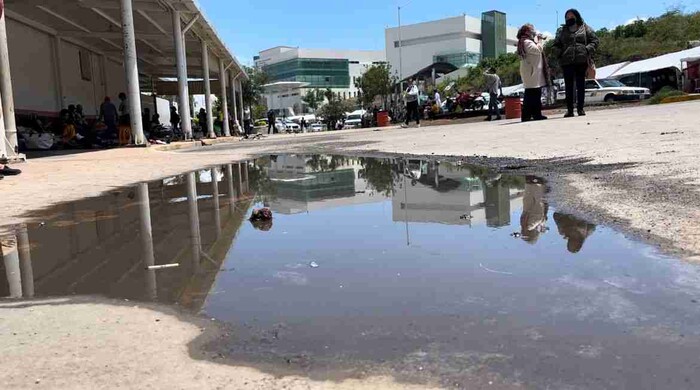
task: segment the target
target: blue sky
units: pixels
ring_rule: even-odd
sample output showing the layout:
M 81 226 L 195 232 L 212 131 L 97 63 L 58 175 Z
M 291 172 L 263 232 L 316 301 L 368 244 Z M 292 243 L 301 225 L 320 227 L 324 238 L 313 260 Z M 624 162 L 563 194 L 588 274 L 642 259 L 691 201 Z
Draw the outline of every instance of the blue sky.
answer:
M 594 0 L 565 2 L 549 0 L 516 1 L 512 0 L 473 1 L 455 0 L 421 1 L 411 0 L 256 0 L 199 0 L 205 12 L 229 46 L 243 63 L 250 64 L 253 56 L 261 50 L 280 45 L 316 48 L 384 50 L 384 28 L 397 26 L 397 6 L 406 4 L 402 11 L 402 24 L 409 24 L 464 14 L 479 17 L 484 10 L 496 9 L 507 13 L 509 25 L 518 26 L 528 22 L 533 23 L 541 31 L 556 32 L 558 10 L 561 19 L 565 10 L 572 7 L 578 8 L 587 22 L 595 28 L 613 27 L 638 17 L 657 16 L 673 6 L 681 5 L 687 11 L 700 9 L 695 1 L 660 0 L 662 1 L 638 0 L 632 2 L 612 0 Z

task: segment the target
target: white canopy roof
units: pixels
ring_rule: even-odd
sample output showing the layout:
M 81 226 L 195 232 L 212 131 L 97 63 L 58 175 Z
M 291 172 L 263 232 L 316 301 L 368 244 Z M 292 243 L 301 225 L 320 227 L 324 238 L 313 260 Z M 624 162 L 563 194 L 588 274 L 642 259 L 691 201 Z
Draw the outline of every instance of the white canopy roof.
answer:
M 643 73 L 661 69 L 676 67 L 680 72 L 682 60 L 689 57 L 700 56 L 700 47 L 689 49 L 656 57 L 645 60 L 629 63 L 610 74 L 606 77 L 616 77 L 630 74 Z
M 614 64 L 603 67 L 597 69 L 597 78 L 602 79 L 609 78 L 621 69 L 626 66 L 630 64 L 630 62 L 622 62 L 620 63 Z

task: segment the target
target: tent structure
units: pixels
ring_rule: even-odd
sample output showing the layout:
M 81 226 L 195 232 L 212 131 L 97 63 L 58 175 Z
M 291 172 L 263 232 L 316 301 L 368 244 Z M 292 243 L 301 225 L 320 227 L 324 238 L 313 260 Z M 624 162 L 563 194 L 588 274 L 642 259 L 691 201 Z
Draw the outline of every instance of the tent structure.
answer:
M 90 87 L 90 96 L 108 96 L 109 83 L 118 79 L 123 81 L 123 91 L 128 97 L 130 112 L 141 113 L 141 94 L 146 93 L 160 93 L 152 88 L 159 82 L 164 90 L 168 81 L 181 102 L 189 102 L 189 81 L 193 78 L 199 79 L 206 97 L 207 113 L 211 113 L 212 79 L 218 79 L 217 91 L 223 91 L 224 132 L 230 135 L 227 96 L 230 92 L 231 103 L 242 98 L 241 83 L 247 76 L 243 67 L 223 41 L 207 18 L 196 0 L 5 0 L 5 12 L 0 21 L 0 73 L 6 82 L 0 82 L 4 115 L 4 129 L 0 129 L 0 139 L 4 138 L 0 154 L 12 155 L 17 146 L 16 126 L 14 120 L 13 82 L 17 94 L 27 101 L 40 99 L 47 102 L 42 112 L 57 112 L 73 99 L 84 98 L 82 90 Z M 131 115 L 131 128 L 136 144 L 145 144 L 140 115 Z M 188 136 L 192 135 L 189 104 L 180 104 L 183 132 Z M 42 87 L 31 78 L 52 84 Z M 240 110 L 232 103 L 235 118 Z M 209 136 L 214 136 L 213 126 L 208 127 Z M 9 66 L 10 61 L 16 74 L 12 75 Z M 207 124 L 213 124 L 212 118 L 208 118 Z M 92 109 L 96 104 L 90 99 Z

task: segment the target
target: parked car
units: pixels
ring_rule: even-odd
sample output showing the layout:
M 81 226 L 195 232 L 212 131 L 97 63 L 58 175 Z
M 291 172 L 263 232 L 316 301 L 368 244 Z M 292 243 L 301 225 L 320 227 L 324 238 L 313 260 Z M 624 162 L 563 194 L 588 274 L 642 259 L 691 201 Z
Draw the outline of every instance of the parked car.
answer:
M 627 86 L 618 80 L 612 79 L 600 79 L 596 80 L 590 79 L 586 81 L 586 103 L 599 103 L 604 102 L 608 103 L 618 101 L 643 100 L 651 97 L 651 92 L 648 88 L 632 87 Z M 557 97 L 558 100 L 565 100 L 566 96 L 565 90 L 563 89 L 558 92 Z
M 283 124 L 284 128 L 284 131 L 291 132 L 301 132 L 301 126 L 291 120 L 287 119 L 288 120 L 279 120 L 279 122 Z
M 323 123 L 312 123 L 309 128 L 311 132 L 318 132 L 323 131 L 327 128 L 326 127 Z
M 345 116 L 347 117 L 344 123 L 344 129 L 354 129 L 362 127 L 362 119 L 363 115 L 367 112 L 364 110 L 357 110 Z

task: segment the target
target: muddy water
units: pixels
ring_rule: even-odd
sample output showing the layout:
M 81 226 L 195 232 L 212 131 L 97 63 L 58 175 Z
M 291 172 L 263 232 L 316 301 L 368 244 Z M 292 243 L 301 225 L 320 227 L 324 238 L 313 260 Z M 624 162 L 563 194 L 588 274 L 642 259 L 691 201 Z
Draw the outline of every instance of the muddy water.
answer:
M 540 178 L 496 175 L 480 168 L 423 160 L 386 160 L 322 156 L 273 156 L 249 162 L 227 165 L 112 191 L 102 196 L 35 212 L 27 224 L 5 228 L 0 295 L 16 298 L 98 294 L 121 299 L 155 301 L 179 306 L 230 324 L 233 331 L 210 348 L 232 361 L 279 373 L 300 373 L 318 378 L 354 377 L 372 374 L 391 374 L 404 381 L 437 383 L 450 387 L 478 388 L 484 386 L 547 388 L 698 388 L 700 343 L 700 267 L 658 255 L 652 248 L 628 240 L 616 232 L 561 213 L 546 201 L 547 184 Z M 246 220 L 253 208 L 269 207 L 274 213 L 273 223 L 253 225 Z

